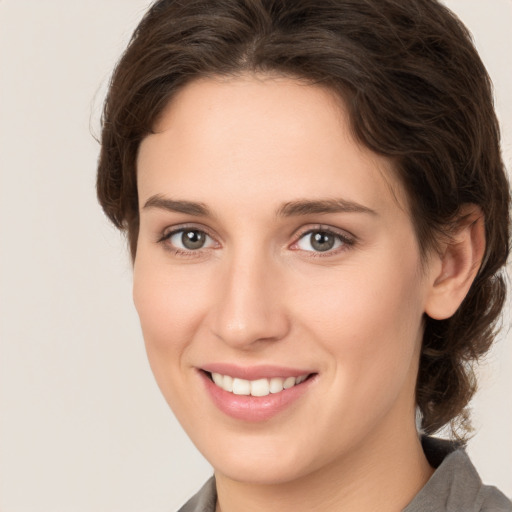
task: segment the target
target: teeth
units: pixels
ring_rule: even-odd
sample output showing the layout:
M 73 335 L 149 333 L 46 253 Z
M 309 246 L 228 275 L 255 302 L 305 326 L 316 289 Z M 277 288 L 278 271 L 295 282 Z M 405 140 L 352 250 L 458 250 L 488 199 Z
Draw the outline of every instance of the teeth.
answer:
M 216 373 L 212 373 L 212 378 L 215 384 L 220 387 L 223 387 L 223 383 L 224 377 L 220 374 Z
M 250 395 L 251 393 L 251 382 L 247 380 L 236 378 L 234 378 L 233 383 L 233 387 L 232 387 L 234 395 Z
M 284 379 L 282 378 L 271 378 L 269 387 L 270 393 L 277 393 L 283 390 L 285 388 L 283 387 Z
M 251 396 L 267 396 L 270 392 L 270 388 L 268 379 L 263 378 L 258 380 L 252 381 L 250 382 Z
M 237 395 L 242 395 L 260 397 L 266 396 L 272 393 L 277 393 L 290 388 L 303 382 L 307 379 L 308 375 L 302 375 L 298 377 L 292 377 L 284 378 L 276 377 L 269 379 L 264 378 L 251 381 L 232 377 L 228 375 L 222 375 L 218 373 L 212 373 L 212 379 L 215 384 L 226 391 L 231 392 Z
M 286 378 L 283 384 L 283 387 L 284 389 L 288 389 L 296 385 L 296 378 L 294 377 L 289 377 L 287 378 Z
M 221 387 L 227 391 L 232 392 L 233 392 L 233 387 L 234 379 L 230 376 L 227 375 L 223 376 L 223 383 Z
M 296 384 L 299 384 L 305 381 L 307 377 L 307 375 L 302 375 L 304 376 L 297 377 L 296 380 Z

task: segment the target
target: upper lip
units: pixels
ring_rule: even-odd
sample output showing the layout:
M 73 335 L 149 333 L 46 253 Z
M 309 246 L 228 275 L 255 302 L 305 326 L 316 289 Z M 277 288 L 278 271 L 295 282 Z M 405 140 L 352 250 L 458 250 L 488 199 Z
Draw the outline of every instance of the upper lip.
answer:
M 282 378 L 293 377 L 298 377 L 304 375 L 308 375 L 315 372 L 307 369 L 294 368 L 282 366 L 270 365 L 262 365 L 248 366 L 246 367 L 228 363 L 211 363 L 200 367 L 201 370 L 211 373 L 218 373 L 222 375 L 228 375 L 235 378 L 250 380 L 255 380 L 263 378 L 284 377 Z

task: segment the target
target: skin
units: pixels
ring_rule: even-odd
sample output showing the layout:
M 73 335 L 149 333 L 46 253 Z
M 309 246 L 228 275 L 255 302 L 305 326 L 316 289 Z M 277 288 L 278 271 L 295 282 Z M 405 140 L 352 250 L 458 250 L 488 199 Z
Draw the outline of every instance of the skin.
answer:
M 205 79 L 192 82 L 173 98 L 155 126 L 155 133 L 143 139 L 138 156 L 140 231 L 134 268 L 134 300 L 141 322 L 150 364 L 163 395 L 196 446 L 213 465 L 217 481 L 218 510 L 297 510 L 399 510 L 407 505 L 432 474 L 416 433 L 414 394 L 425 312 L 442 319 L 455 311 L 469 288 L 484 246 L 482 222 L 475 210 L 458 235 L 457 242 L 430 256 L 423 267 L 404 192 L 388 161 L 358 144 L 351 135 L 342 103 L 329 91 L 288 78 L 247 75 L 234 78 Z M 264 422 L 247 422 L 231 418 L 218 410 L 206 392 L 196 369 L 218 361 L 246 366 L 269 364 L 302 368 L 318 374 L 305 394 L 284 411 Z M 283 206 L 295 201 L 341 200 L 354 203 L 368 211 L 296 211 L 283 215 Z M 181 235 L 162 241 L 170 231 L 186 227 L 208 233 L 204 247 L 191 251 L 180 245 Z M 331 251 L 319 252 L 312 248 L 309 230 L 327 230 L 342 236 Z M 209 211 L 173 211 L 162 204 L 161 198 L 199 203 Z

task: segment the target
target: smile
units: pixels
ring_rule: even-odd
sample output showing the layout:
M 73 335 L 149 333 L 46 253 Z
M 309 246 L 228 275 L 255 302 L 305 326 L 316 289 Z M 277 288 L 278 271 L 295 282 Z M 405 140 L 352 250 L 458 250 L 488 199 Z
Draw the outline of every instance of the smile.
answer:
M 206 365 L 196 373 L 203 383 L 206 394 L 223 414 L 237 420 L 245 422 L 258 422 L 268 420 L 292 407 L 294 403 L 300 402 L 302 396 L 310 394 L 309 390 L 316 386 L 319 376 L 317 372 L 310 372 L 306 370 L 272 366 L 261 366 L 245 368 L 229 364 L 218 364 Z
M 308 378 L 309 374 L 302 375 L 295 377 L 284 377 L 262 378 L 255 380 L 248 380 L 218 373 L 211 373 L 211 378 L 215 385 L 224 390 L 233 394 L 257 397 L 263 397 L 271 394 L 276 394 L 302 383 Z

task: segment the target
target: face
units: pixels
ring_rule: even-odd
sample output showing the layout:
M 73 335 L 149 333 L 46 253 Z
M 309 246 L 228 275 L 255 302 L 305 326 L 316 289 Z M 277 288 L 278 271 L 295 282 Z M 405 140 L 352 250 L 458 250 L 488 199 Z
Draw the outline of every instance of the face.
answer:
M 168 104 L 153 133 L 142 142 L 138 158 L 140 229 L 134 272 L 134 300 L 141 322 L 151 368 L 167 401 L 196 446 L 219 473 L 242 481 L 265 483 L 287 482 L 327 467 L 353 461 L 414 427 L 414 393 L 427 283 L 421 268 L 418 246 L 404 196 L 388 162 L 358 144 L 351 135 L 343 105 L 329 91 L 286 78 L 244 76 L 240 78 L 199 80 L 188 85 Z

